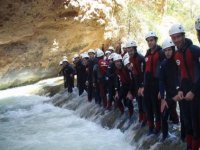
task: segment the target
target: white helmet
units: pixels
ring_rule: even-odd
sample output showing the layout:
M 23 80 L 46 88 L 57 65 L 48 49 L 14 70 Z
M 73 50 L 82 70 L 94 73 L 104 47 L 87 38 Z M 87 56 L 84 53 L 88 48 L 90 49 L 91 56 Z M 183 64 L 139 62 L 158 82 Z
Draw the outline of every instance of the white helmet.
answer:
M 130 63 L 129 58 L 126 58 L 123 62 L 124 66 L 125 66 Z
M 175 46 L 171 39 L 170 38 L 166 38 L 168 39 L 165 39 L 162 45 L 162 48 L 163 50 L 169 47 Z
M 108 50 L 116 51 L 115 50 L 113 46 L 109 46 Z
M 62 65 L 63 63 L 63 61 L 61 61 L 60 60 L 59 65 Z
M 169 34 L 170 36 L 174 34 L 181 33 L 185 33 L 185 31 L 182 25 L 180 24 L 175 24 L 173 25 L 172 25 L 169 31 Z
M 69 61 L 65 58 L 61 61 L 63 62 L 67 62 Z
M 124 48 L 126 48 L 126 44 L 124 43 L 122 43 L 121 46 L 122 50 Z
M 123 57 L 122 61 L 123 59 L 123 61 L 127 58 L 129 58 L 129 54 L 127 52 Z
M 195 26 L 196 30 L 200 30 L 200 16 L 196 19 L 195 24 Z
M 111 53 L 108 58 L 109 60 L 113 59 L 114 56 L 119 54 L 115 53 Z
M 122 56 L 119 54 L 115 54 L 113 57 L 113 61 L 122 60 Z
M 86 53 L 84 53 L 80 56 L 83 58 L 89 58 L 89 55 Z
M 151 31 L 149 32 L 145 35 L 145 39 L 149 38 L 150 37 L 154 37 L 158 38 L 155 32 Z
M 110 54 L 108 57 L 108 60 L 111 60 L 112 58 L 112 56 Z
M 67 56 L 63 56 L 63 59 L 67 59 Z
M 95 51 L 93 49 L 89 49 L 88 52 L 89 53 L 94 53 L 95 55 Z
M 133 47 L 137 47 L 137 45 L 135 41 L 133 40 L 129 40 L 128 42 L 127 40 L 126 47 L 126 48 Z
M 78 54 L 74 54 L 74 59 L 79 57 L 79 55 Z
M 96 55 L 97 57 L 101 57 L 104 56 L 104 52 L 100 49 L 96 49 Z
M 112 53 L 108 50 L 104 53 L 106 54 L 110 54 Z

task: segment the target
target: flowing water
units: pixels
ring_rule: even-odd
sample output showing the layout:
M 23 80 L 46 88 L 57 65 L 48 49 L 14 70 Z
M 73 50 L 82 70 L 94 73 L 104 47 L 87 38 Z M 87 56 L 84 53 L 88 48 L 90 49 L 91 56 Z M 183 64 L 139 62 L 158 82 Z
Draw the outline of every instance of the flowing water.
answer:
M 42 90 L 45 85 L 50 85 L 55 84 L 53 79 L 50 80 L 43 81 L 36 84 L 0 91 L 0 150 L 122 150 L 126 150 L 133 149 L 133 146 L 130 145 L 125 138 L 125 134 L 123 134 L 120 130 L 116 129 L 109 130 L 103 128 L 99 125 L 90 121 L 85 120 L 80 118 L 74 111 L 57 107 L 50 103 L 43 103 L 51 99 L 45 96 L 40 96 L 35 93 Z

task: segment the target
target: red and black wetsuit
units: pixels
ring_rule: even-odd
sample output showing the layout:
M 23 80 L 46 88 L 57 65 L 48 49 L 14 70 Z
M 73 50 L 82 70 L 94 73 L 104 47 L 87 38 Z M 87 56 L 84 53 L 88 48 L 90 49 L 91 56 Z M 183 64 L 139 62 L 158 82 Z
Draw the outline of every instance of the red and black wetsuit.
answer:
M 99 57 L 98 63 L 94 66 L 93 73 L 93 83 L 97 84 L 96 86 L 99 90 L 100 94 L 99 92 L 100 95 L 99 104 L 101 104 L 101 98 L 103 101 L 103 105 L 105 109 L 107 106 L 107 97 L 106 95 L 107 91 L 106 78 L 106 74 L 108 66 L 108 62 L 107 61 L 102 58 L 104 57 L 100 58 Z
M 159 72 L 160 64 L 164 56 L 163 54 L 160 46 L 157 46 L 156 50 L 152 53 L 150 49 L 147 52 L 145 59 L 146 64 L 145 65 L 144 84 L 144 102 L 146 110 L 147 115 L 147 119 L 149 128 L 149 134 L 152 134 L 155 126 L 156 124 L 155 132 L 156 130 L 156 133 L 160 130 L 161 124 L 160 102 L 160 100 L 158 100 L 159 84 Z M 154 121 L 155 119 L 155 123 L 154 125 Z
M 183 91 L 184 95 L 184 96 L 190 91 L 194 92 L 195 97 L 190 101 L 182 100 L 181 103 L 181 108 L 183 111 L 183 115 L 184 123 L 186 130 L 186 140 L 188 148 L 192 148 L 192 150 L 196 150 L 199 148 L 200 132 L 200 80 L 200 62 L 199 64 L 200 58 L 200 48 L 192 44 L 191 40 L 187 39 L 185 39 L 185 44 L 184 48 L 178 50 L 175 55 L 175 59 L 178 66 L 180 70 L 180 91 Z
M 146 121 L 145 112 L 144 104 L 144 100 L 142 96 L 138 96 L 137 92 L 140 87 L 141 89 L 144 85 L 144 75 L 145 61 L 144 56 L 141 55 L 136 52 L 133 57 L 129 58 L 129 60 L 133 65 L 133 75 L 135 83 L 136 88 L 135 86 L 136 92 L 135 90 L 136 95 L 136 99 L 138 104 L 139 116 L 139 120 L 140 122 L 144 122 Z
M 124 66 L 120 69 L 116 69 L 117 79 L 116 77 L 115 88 L 116 90 L 119 94 L 119 99 L 116 99 L 117 105 L 121 112 L 124 113 L 124 108 L 125 105 L 127 108 L 128 106 L 129 112 L 129 116 L 131 117 L 133 113 L 133 99 L 127 99 L 126 97 L 129 91 L 133 96 L 134 94 L 134 87 L 133 83 L 134 85 L 133 79 L 131 73 L 131 72 L 127 71 L 129 70 L 124 67 Z M 124 105 L 123 107 L 123 104 L 123 103 L 125 104 Z M 122 104 L 122 99 L 123 101 L 123 102 Z

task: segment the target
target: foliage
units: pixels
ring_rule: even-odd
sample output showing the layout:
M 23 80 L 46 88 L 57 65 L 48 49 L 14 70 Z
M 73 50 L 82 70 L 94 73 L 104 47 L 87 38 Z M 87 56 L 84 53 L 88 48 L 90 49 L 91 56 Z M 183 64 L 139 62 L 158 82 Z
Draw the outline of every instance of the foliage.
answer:
M 130 38 L 135 39 L 142 48 L 145 48 L 146 43 L 144 39 L 145 35 L 148 31 L 152 30 L 156 32 L 160 38 L 160 44 L 168 35 L 168 31 L 170 27 L 173 23 L 182 23 L 185 28 L 187 32 L 187 35 L 195 41 L 196 41 L 196 39 L 194 27 L 194 21 L 197 16 L 200 15 L 200 2 L 199 2 L 192 0 L 137 0 L 127 0 L 126 5 L 119 14 L 119 24 L 122 25 L 126 25 L 125 29 L 126 35 L 127 33 L 126 39 Z
M 92 20 L 96 21 L 99 25 L 104 26 L 105 30 L 105 34 L 104 35 L 105 39 L 112 39 L 116 38 L 121 39 L 125 38 L 126 39 L 131 38 L 135 39 L 142 48 L 144 48 L 146 44 L 144 37 L 147 32 L 151 30 L 155 31 L 158 35 L 161 42 L 168 34 L 169 27 L 173 24 L 172 23 L 178 22 L 182 23 L 188 33 L 188 35 L 196 40 L 194 26 L 194 21 L 196 17 L 200 14 L 200 2 L 192 0 L 73 0 L 68 1 L 66 8 L 72 7 L 79 9 L 79 15 L 74 19 L 83 22 L 87 22 L 88 20 Z

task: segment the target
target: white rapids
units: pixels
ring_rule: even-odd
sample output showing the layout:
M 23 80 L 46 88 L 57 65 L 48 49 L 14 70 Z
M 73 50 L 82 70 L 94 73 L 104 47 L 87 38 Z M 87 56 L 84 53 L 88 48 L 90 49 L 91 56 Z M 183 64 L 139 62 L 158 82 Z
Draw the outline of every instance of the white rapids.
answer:
M 44 96 L 35 95 L 34 91 L 42 90 L 42 87 L 46 84 L 54 84 L 54 80 L 52 79 L 31 85 L 0 91 L 0 150 L 68 150 L 129 150 L 133 149 L 133 145 L 132 147 L 125 138 L 125 134 L 123 134 L 120 130 L 116 129 L 109 130 L 103 128 L 99 125 L 90 121 L 85 120 L 78 117 L 74 111 L 61 108 L 57 107 L 50 103 L 44 103 L 44 101 L 47 101 L 51 98 Z

